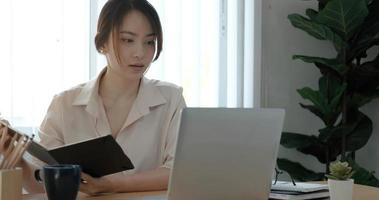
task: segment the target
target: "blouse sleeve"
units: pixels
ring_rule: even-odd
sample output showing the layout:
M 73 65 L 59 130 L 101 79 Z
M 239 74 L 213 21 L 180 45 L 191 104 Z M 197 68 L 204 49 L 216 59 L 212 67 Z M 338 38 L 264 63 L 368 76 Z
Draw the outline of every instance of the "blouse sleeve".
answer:
M 40 144 L 41 144 L 47 148 L 51 148 L 60 146 L 64 145 L 64 142 L 62 126 L 63 121 L 62 112 L 62 104 L 59 96 L 55 96 L 52 101 L 50 105 L 43 121 L 41 125 L 39 130 Z
M 178 133 L 181 111 L 182 109 L 186 107 L 185 101 L 182 95 L 182 88 L 180 91 L 180 96 L 173 115 L 169 124 L 168 130 L 167 141 L 165 150 L 164 155 L 164 162 L 162 167 L 168 168 L 171 169 L 173 165 L 174 155 L 175 154 L 176 142 Z
M 62 116 L 59 100 L 57 96 L 55 96 L 52 101 L 50 105 L 43 121 L 39 129 L 39 136 L 40 140 L 39 142 L 40 144 L 48 149 L 59 146 L 61 146 L 64 144 L 63 139 L 61 128 L 59 125 L 61 123 L 62 119 L 61 114 Z M 46 164 L 28 153 L 27 152 L 24 156 L 24 158 L 30 163 L 36 166 L 37 167 L 41 167 Z

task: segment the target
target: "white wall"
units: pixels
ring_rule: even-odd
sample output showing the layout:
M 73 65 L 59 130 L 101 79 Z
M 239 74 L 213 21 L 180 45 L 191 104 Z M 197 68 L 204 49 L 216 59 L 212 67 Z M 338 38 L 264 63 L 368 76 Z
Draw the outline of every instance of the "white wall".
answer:
M 299 102 L 309 103 L 301 98 L 295 90 L 307 86 L 317 89 L 318 85 L 318 78 L 321 76 L 318 70 L 313 64 L 306 64 L 297 60 L 292 60 L 292 55 L 297 54 L 331 57 L 336 55 L 331 45 L 327 42 L 317 40 L 300 30 L 293 27 L 287 18 L 288 14 L 295 13 L 299 13 L 304 14 L 306 8 L 310 7 L 317 8 L 317 1 L 289 0 L 263 0 L 262 19 L 263 28 L 262 39 L 262 107 L 278 107 L 286 109 L 286 117 L 284 129 L 287 131 L 310 134 L 318 134 L 318 129 L 322 128 L 323 124 L 316 116 L 299 106 Z M 378 171 L 377 177 L 379 177 L 379 138 L 379 100 L 377 100 L 362 110 L 372 118 L 374 125 L 373 135 L 368 144 L 361 150 L 357 152 L 357 160 L 367 169 Z M 278 157 L 285 157 L 299 161 L 308 168 L 317 171 L 323 171 L 324 167 L 312 156 L 307 156 L 296 151 L 287 149 L 281 147 Z

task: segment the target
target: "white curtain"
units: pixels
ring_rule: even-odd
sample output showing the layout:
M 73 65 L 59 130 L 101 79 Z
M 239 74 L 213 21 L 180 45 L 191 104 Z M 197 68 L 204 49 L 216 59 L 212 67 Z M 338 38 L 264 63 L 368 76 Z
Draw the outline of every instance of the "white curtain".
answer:
M 14 126 L 23 127 L 35 127 L 39 125 L 54 94 L 86 81 L 95 76 L 106 65 L 103 56 L 97 53 L 94 46 L 93 39 L 96 32 L 96 24 L 99 13 L 106 0 L 0 0 L 0 23 L 2 27 L 0 33 L 0 76 L 1 93 L 0 100 L 0 113 L 11 121 Z M 251 107 L 256 104 L 253 99 L 256 85 L 255 70 L 252 66 L 258 62 L 254 58 L 256 54 L 253 50 L 257 46 L 254 42 L 254 5 L 257 0 L 150 0 L 157 10 L 161 18 L 164 34 L 164 49 L 158 61 L 153 63 L 147 74 L 148 77 L 176 83 L 184 88 L 184 95 L 188 105 L 194 107 Z
M 23 127 L 35 127 L 39 125 L 54 94 L 80 83 L 88 80 L 89 62 L 89 1 L 79 0 L 0 0 L 0 45 L 0 113 L 9 120 L 14 126 Z

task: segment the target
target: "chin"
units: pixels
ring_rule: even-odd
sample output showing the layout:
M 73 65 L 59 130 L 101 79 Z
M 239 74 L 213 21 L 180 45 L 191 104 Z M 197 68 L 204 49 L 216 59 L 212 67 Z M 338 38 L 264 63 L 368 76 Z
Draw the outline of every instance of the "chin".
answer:
M 128 73 L 123 76 L 129 80 L 140 80 L 144 75 L 144 73 Z

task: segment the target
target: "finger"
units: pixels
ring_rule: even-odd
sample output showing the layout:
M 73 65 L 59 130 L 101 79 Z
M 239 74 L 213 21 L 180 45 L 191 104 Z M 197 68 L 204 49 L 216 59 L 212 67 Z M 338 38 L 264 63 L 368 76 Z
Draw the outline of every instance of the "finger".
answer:
M 14 146 L 15 148 L 14 144 L 17 139 L 17 135 L 15 135 L 11 138 L 13 139 L 9 142 L 10 143 L 6 142 L 7 144 L 4 145 L 7 146 L 6 153 L 5 151 L 4 157 L 7 157 L 10 153 L 11 151 L 12 153 Z
M 1 144 L 5 143 L 5 140 L 7 135 L 6 128 L 1 128 L 0 131 L 1 138 L 0 141 L 1 139 Z
M 95 195 L 96 195 L 96 193 L 94 189 L 93 185 L 87 184 L 80 184 L 79 190 L 82 192 L 92 196 Z
M 9 132 L 8 127 L 4 127 L 0 129 L 2 129 L 2 135 L 4 135 L 8 138 L 12 137 L 11 136 L 8 132 L 8 130 Z
M 14 135 L 12 136 L 8 134 L 8 128 L 4 128 L 5 131 L 4 132 L 5 136 L 6 134 L 8 138 L 5 142 L 5 146 L 8 148 L 9 145 L 10 147 L 12 143 L 12 146 L 17 139 L 18 141 L 18 135 Z
M 8 164 L 9 160 L 8 160 L 10 155 L 14 148 L 14 144 L 17 138 L 15 134 L 14 136 L 10 142 L 8 141 L 5 142 L 4 146 L 6 147 L 5 149 L 5 153 L 3 155 L 3 160 L 0 165 L 0 167 L 1 169 Z M 3 134 L 6 134 L 7 136 L 7 128 Z
M 0 153 L 2 153 L 5 149 L 6 134 L 5 133 L 3 128 L 0 128 Z
M 98 187 L 97 178 L 95 178 L 90 175 L 83 172 L 81 174 L 81 178 L 82 180 L 80 185 L 82 189 L 82 191 L 92 196 L 95 195 L 97 195 L 100 191 Z
M 86 184 L 88 184 L 88 182 L 92 182 L 93 177 L 92 177 L 89 175 L 83 172 L 81 174 L 81 183 Z
M 23 146 L 26 144 L 27 138 L 28 137 L 22 136 L 19 140 L 18 138 L 17 144 L 14 150 L 9 157 L 9 161 L 8 166 L 5 167 L 9 168 L 13 168 L 16 160 L 18 156 L 22 150 Z
M 81 176 L 82 178 L 87 179 L 91 179 L 93 178 L 89 175 L 83 172 L 82 171 Z
M 3 152 L 4 151 L 6 147 L 5 146 L 6 141 L 9 140 L 10 137 L 8 135 L 6 129 L 8 128 L 2 128 L 0 132 L 1 136 L 0 141 L 0 152 Z

